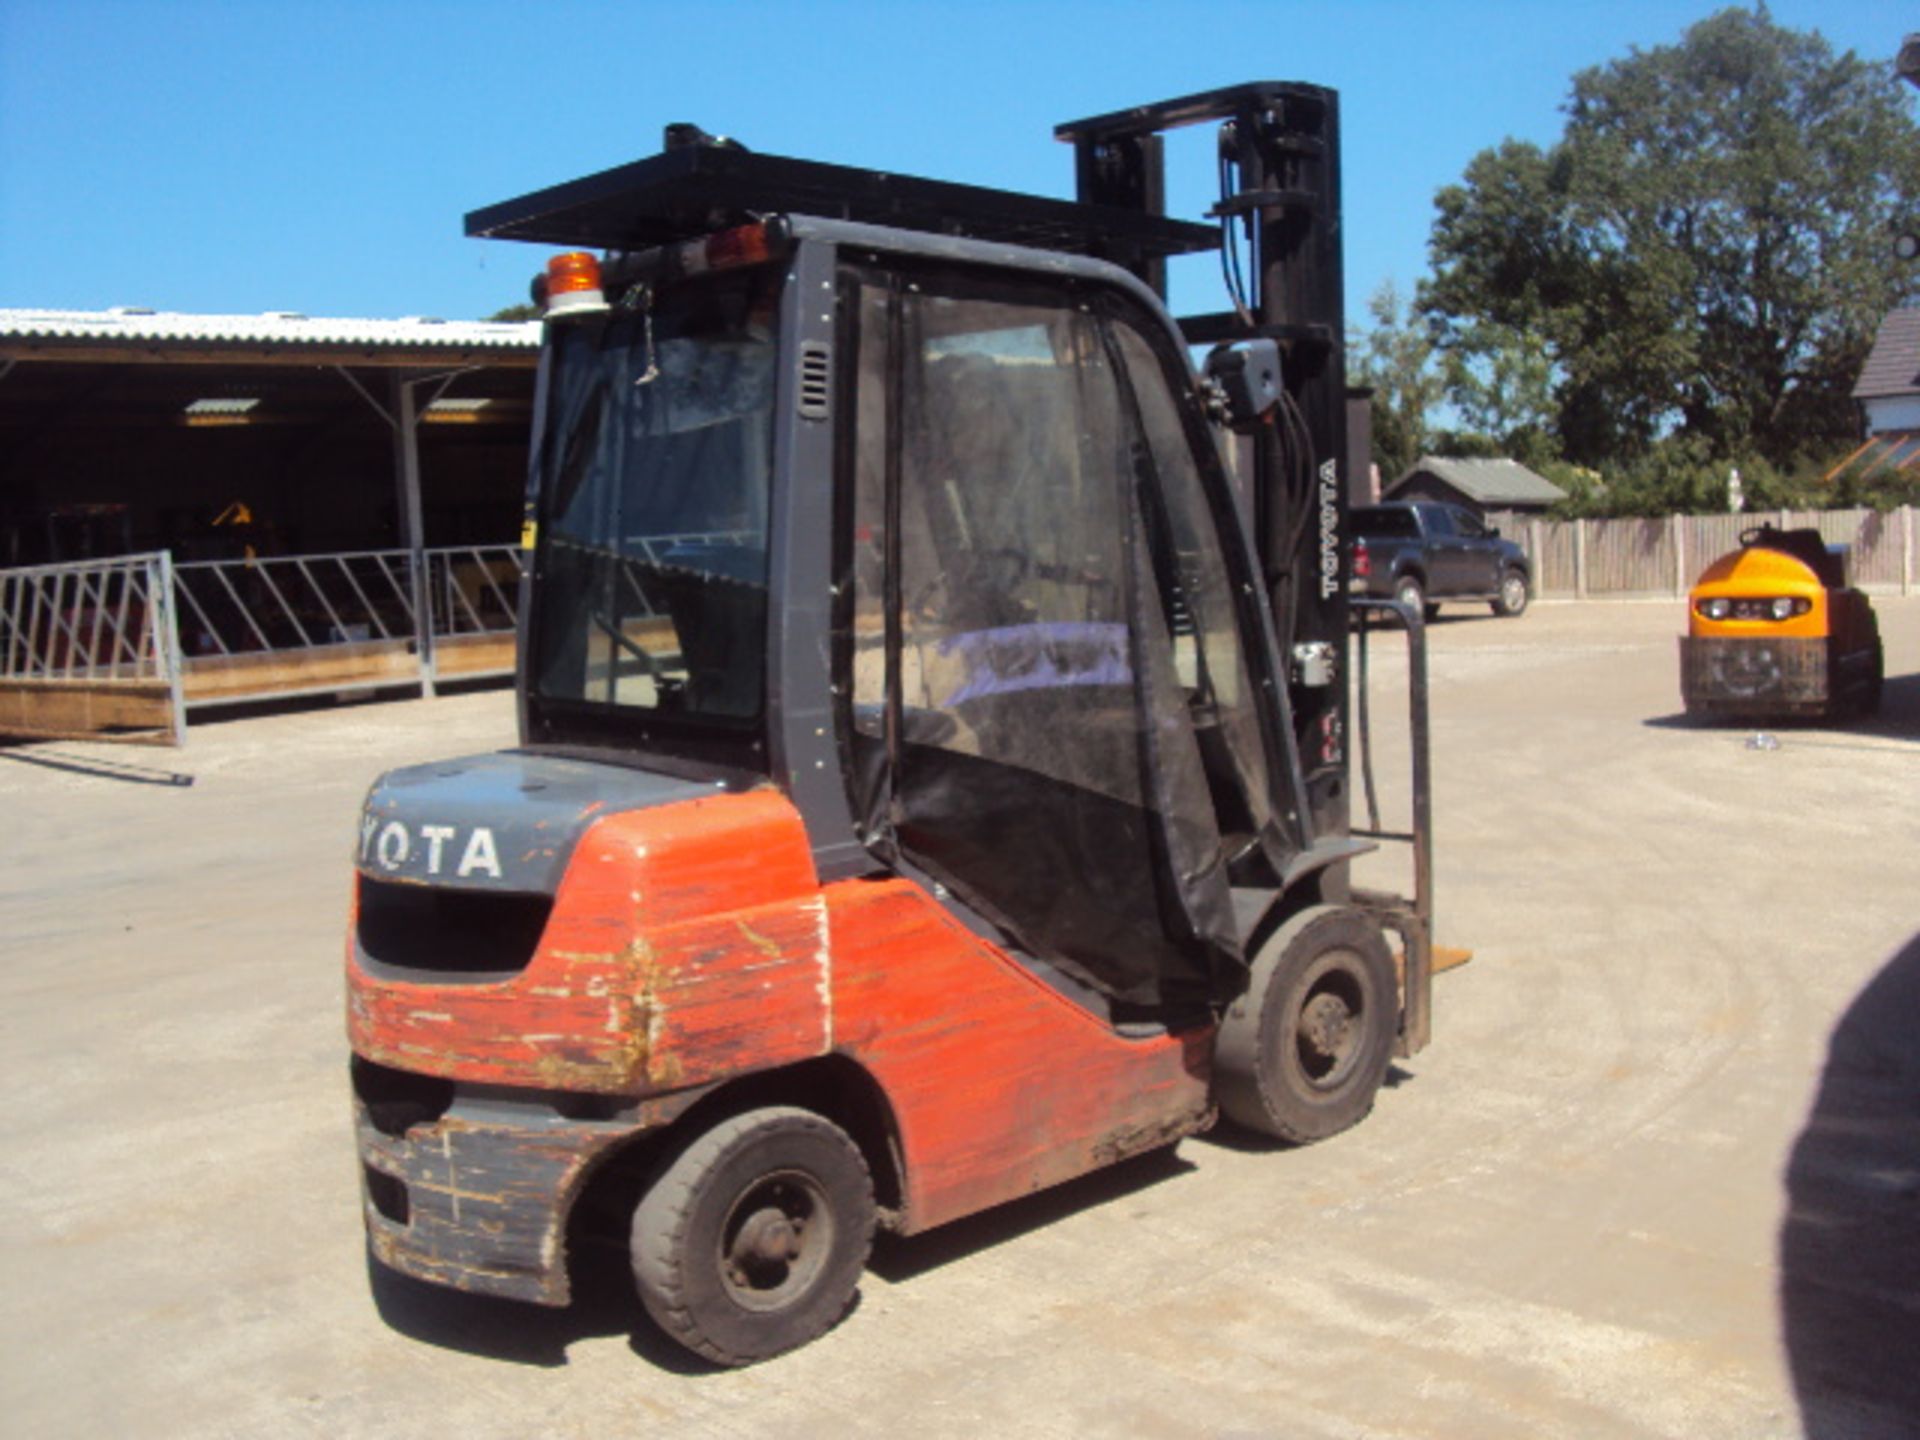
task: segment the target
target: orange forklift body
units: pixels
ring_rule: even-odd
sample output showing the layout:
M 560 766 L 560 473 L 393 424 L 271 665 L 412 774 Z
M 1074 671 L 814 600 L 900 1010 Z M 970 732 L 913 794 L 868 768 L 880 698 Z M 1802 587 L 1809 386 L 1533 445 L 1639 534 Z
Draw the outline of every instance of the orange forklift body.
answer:
M 441 986 L 376 979 L 358 953 L 349 953 L 349 1038 L 362 1061 L 473 1085 L 588 1093 L 633 1101 L 622 1123 L 582 1126 L 559 1193 L 569 1196 L 601 1152 L 665 1117 L 643 1102 L 669 1093 L 683 1110 L 705 1085 L 833 1054 L 852 1062 L 879 1087 L 901 1170 L 897 1229 L 909 1234 L 1029 1193 L 1204 1129 L 1213 1117 L 1208 1078 L 1211 1029 L 1126 1040 L 954 920 L 915 882 L 897 879 L 817 883 L 801 818 L 788 800 L 770 788 L 599 818 L 582 837 L 531 965 L 502 984 Z M 546 1120 L 502 1125 L 482 1171 L 463 1182 L 452 1150 L 393 1168 L 409 1192 L 406 1221 L 374 1210 L 369 1221 L 377 1255 L 396 1269 L 466 1289 L 561 1305 L 569 1298 L 561 1232 L 566 1206 L 516 1207 L 515 1184 L 550 1154 L 552 1127 Z M 468 1269 L 448 1237 L 491 1209 L 498 1224 L 524 1224 L 521 1267 Z

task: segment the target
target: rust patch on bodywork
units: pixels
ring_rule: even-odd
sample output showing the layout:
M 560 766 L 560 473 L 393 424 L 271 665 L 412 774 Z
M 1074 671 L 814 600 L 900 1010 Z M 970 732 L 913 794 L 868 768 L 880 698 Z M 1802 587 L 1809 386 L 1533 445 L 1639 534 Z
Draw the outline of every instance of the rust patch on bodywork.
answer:
M 762 1066 L 825 1053 L 829 1043 L 827 998 L 818 982 L 824 963 L 821 903 L 799 814 L 777 791 L 710 796 L 601 817 L 581 836 L 530 964 L 500 980 L 393 971 L 363 962 L 355 944 L 348 948 L 348 1027 L 355 1053 L 395 1068 L 469 1082 L 603 1094 L 640 1095 L 682 1088 Z
M 376 1127 L 364 1102 L 356 1105 L 356 1129 L 363 1168 L 362 1198 L 369 1244 L 378 1260 L 401 1273 L 468 1292 L 559 1306 L 570 1300 L 564 1241 L 568 1211 L 599 1159 L 634 1136 L 672 1121 L 705 1092 L 697 1090 L 631 1107 L 606 1122 L 567 1118 L 535 1099 L 454 1108 L 437 1119 L 393 1136 Z
M 1106 1165 L 1162 1148 L 1190 1135 L 1201 1133 L 1211 1128 L 1217 1113 L 1210 1104 L 1184 1114 L 1163 1117 L 1145 1124 L 1125 1126 L 1097 1138 L 1091 1147 L 1096 1164 Z

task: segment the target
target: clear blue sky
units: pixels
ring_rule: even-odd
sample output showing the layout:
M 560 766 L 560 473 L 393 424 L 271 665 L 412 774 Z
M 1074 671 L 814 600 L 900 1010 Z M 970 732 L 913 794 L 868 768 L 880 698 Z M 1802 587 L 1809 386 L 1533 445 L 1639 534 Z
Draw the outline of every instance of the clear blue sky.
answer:
M 1423 273 L 1433 194 L 1482 149 L 1509 135 L 1550 142 L 1574 70 L 1677 38 L 1687 24 L 1721 7 L 1706 0 L 1572 4 L 1512 0 L 1038 4 L 788 3 L 370 0 L 0 0 L 0 306 L 103 308 L 124 303 L 213 313 L 290 309 L 318 315 L 476 317 L 518 300 L 548 251 L 462 236 L 465 211 L 655 151 L 663 123 L 688 119 L 767 151 L 1051 194 L 1071 193 L 1070 149 L 1051 140 L 1053 123 L 1249 79 L 1307 80 L 1343 93 L 1348 316 L 1386 278 L 1406 289 Z M 1891 0 L 1773 0 L 1774 18 L 1872 58 L 1891 57 L 1920 8 Z M 1171 154 L 1173 210 L 1197 218 L 1212 182 L 1206 135 L 1185 131 Z M 1175 309 L 1218 309 L 1217 269 L 1191 262 L 1175 278 Z

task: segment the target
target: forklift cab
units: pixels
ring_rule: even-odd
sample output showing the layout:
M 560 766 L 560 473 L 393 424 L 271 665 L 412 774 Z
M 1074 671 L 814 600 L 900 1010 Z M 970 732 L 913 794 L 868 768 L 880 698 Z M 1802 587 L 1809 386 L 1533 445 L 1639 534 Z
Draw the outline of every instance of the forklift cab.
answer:
M 1350 890 L 1346 862 L 1372 845 L 1348 826 L 1337 255 L 1337 149 L 1331 91 L 1264 84 L 1063 126 L 1083 161 L 1082 201 L 1058 201 L 752 154 L 673 126 L 663 154 L 470 215 L 470 233 L 574 246 L 536 284 L 547 314 L 527 500 L 517 749 L 393 772 L 374 784 L 362 816 L 346 987 L 367 1229 L 375 1257 L 410 1275 L 480 1293 L 562 1305 L 583 1216 L 616 1214 L 640 1299 L 672 1337 L 721 1363 L 749 1363 L 805 1342 L 838 1321 L 855 1289 L 876 1223 L 909 1235 L 1233 1120 L 1296 1143 L 1332 1136 L 1368 1113 L 1390 1061 L 1426 1043 L 1426 910 Z M 1264 256 L 1333 255 L 1333 277 L 1243 296 L 1244 315 L 1176 325 L 1151 284 L 1168 255 L 1217 246 L 1217 231 L 1158 214 L 1156 129 L 1228 113 L 1244 184 L 1221 213 L 1260 222 Z M 1223 456 L 1224 422 L 1250 437 L 1252 535 Z M 1216 376 L 1196 378 L 1186 356 L 1196 336 L 1232 342 Z
M 1233 495 L 1178 337 L 1130 274 L 1090 261 L 1033 275 L 1030 257 L 935 254 L 922 237 L 799 218 L 699 243 L 739 261 L 627 282 L 611 303 L 553 320 L 529 531 L 534 541 L 523 702 L 530 744 L 600 746 L 735 769 L 786 787 L 800 805 L 823 876 L 905 869 L 931 880 L 969 924 L 989 929 L 1078 999 L 1117 1014 L 1201 1017 L 1245 988 L 1232 886 L 1271 887 L 1305 846 L 1281 783 L 1288 768 L 1270 704 L 1279 678 L 1250 554 L 1233 519 Z

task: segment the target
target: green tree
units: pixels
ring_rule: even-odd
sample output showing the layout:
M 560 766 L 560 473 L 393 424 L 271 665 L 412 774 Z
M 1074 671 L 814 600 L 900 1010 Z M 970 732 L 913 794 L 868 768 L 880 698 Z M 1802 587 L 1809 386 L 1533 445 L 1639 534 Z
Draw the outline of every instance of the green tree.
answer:
M 1490 322 L 1456 328 L 1453 341 L 1441 360 L 1448 399 L 1467 426 L 1447 447 L 1447 454 L 1506 456 L 1535 469 L 1558 458 L 1559 446 L 1555 428 L 1554 386 L 1558 376 L 1545 339 Z
M 1690 27 L 1678 44 L 1640 51 L 1574 76 L 1563 137 L 1549 149 L 1511 139 L 1474 157 L 1460 184 L 1441 190 L 1430 244 L 1435 271 L 1418 300 L 1444 349 L 1469 358 L 1488 330 L 1537 339 L 1552 370 L 1553 435 L 1566 459 L 1587 465 L 1632 462 L 1665 435 L 1689 440 L 1709 460 L 1756 453 L 1784 470 L 1800 455 L 1843 445 L 1858 425 L 1848 392 L 1881 314 L 1915 292 L 1913 272 L 1896 264 L 1888 247 L 1889 220 L 1920 202 L 1920 135 L 1890 66 L 1835 53 L 1821 35 L 1780 27 L 1764 7 L 1724 10 Z
M 540 307 L 529 302 L 524 302 L 505 307 L 485 317 L 488 322 L 522 322 L 543 318 Z
M 1433 439 L 1430 417 L 1443 400 L 1446 386 L 1427 325 L 1411 312 L 1392 282 L 1387 280 L 1368 299 L 1372 328 L 1349 348 L 1353 361 L 1350 379 L 1355 384 L 1373 389 L 1370 405 L 1373 453 L 1383 484 L 1391 483 L 1428 450 Z

